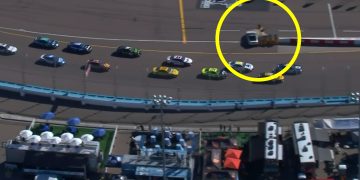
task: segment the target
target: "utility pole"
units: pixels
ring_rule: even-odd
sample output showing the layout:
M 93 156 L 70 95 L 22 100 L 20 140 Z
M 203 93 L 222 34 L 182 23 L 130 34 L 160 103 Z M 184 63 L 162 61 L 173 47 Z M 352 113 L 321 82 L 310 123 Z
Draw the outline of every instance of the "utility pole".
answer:
M 154 105 L 159 107 L 160 109 L 160 116 L 162 136 L 162 147 L 163 169 L 163 180 L 166 180 L 166 166 L 165 149 L 165 135 L 164 124 L 163 120 L 164 110 L 163 110 L 165 106 L 169 104 L 173 98 L 172 97 L 168 97 L 165 95 L 154 95 L 153 98 L 153 103 Z
M 358 157 L 358 179 L 360 180 L 360 93 L 358 92 L 351 92 L 350 98 L 351 96 L 351 101 L 355 102 L 358 106 L 358 118 L 359 116 L 358 125 L 359 126 L 358 129 Z

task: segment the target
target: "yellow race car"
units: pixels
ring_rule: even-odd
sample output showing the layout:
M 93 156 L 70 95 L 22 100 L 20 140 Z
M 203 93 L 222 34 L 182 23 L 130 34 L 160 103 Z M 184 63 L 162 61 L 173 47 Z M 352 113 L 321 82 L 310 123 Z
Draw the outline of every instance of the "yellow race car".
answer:
M 159 66 L 161 67 L 153 67 L 152 71 L 149 75 L 150 77 L 167 78 L 176 78 L 179 74 L 179 70 L 175 68 L 172 68 L 164 66 Z
M 275 84 L 282 83 L 284 81 L 285 77 L 282 75 L 278 77 L 269 81 L 264 82 L 260 82 L 263 83 Z M 264 77 L 268 77 L 274 74 L 275 73 L 267 72 L 263 72 L 265 73 L 261 73 L 258 77 L 260 78 Z

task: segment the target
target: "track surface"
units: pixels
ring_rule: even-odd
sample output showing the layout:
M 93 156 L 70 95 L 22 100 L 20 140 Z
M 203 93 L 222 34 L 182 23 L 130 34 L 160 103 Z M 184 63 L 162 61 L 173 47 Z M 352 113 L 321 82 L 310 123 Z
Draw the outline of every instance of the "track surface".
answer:
M 360 48 L 319 48 L 304 47 L 297 63 L 303 65 L 304 73 L 299 76 L 286 77 L 285 82 L 279 85 L 262 85 L 246 82 L 231 75 L 227 80 L 218 81 L 196 79 L 203 66 L 223 67 L 217 56 L 213 42 L 216 24 L 223 11 L 197 9 L 198 1 L 184 0 L 185 29 L 188 42 L 183 45 L 178 1 L 158 0 L 129 1 L 123 0 L 83 0 L 73 1 L 69 0 L 51 1 L 33 0 L 29 1 L 0 1 L 1 22 L 0 35 L 1 41 L 17 46 L 20 52 L 13 56 L 0 56 L 1 63 L 0 80 L 20 82 L 58 88 L 121 96 L 142 97 L 150 97 L 154 94 L 165 94 L 180 99 L 194 99 L 265 98 L 299 96 L 343 95 L 360 88 L 356 78 L 360 75 L 359 71 L 360 65 L 358 58 L 360 54 Z M 225 22 L 221 36 L 223 49 L 228 59 L 239 59 L 253 63 L 256 69 L 251 75 L 255 77 L 258 73 L 271 70 L 276 64 L 289 60 L 294 47 L 280 47 L 243 49 L 238 42 L 246 30 L 254 28 L 258 24 L 265 25 L 267 31 L 284 36 L 295 36 L 294 29 L 288 17 L 278 7 L 270 5 L 270 11 L 234 11 Z M 321 1 L 307 8 L 301 7 L 306 3 L 289 1 L 285 3 L 292 9 L 299 20 L 303 31 L 303 36 L 318 36 L 331 37 L 333 33 L 330 22 L 327 1 Z M 159 66 L 167 55 L 179 54 L 191 57 L 195 61 L 192 67 L 180 69 L 180 77 L 170 80 L 148 78 L 147 75 L 153 66 Z M 345 7 L 332 11 L 338 36 L 360 36 L 360 25 L 347 20 L 359 15 L 359 9 L 345 12 Z M 112 66 L 111 71 L 106 73 L 92 73 L 85 79 L 80 67 L 90 58 L 106 59 Z M 28 47 L 34 37 L 42 33 L 50 33 L 49 37 L 62 41 L 58 50 L 43 50 Z M 65 58 L 69 64 L 56 69 L 34 64 L 40 55 L 46 53 L 51 53 Z M 88 55 L 78 55 L 61 52 L 68 41 L 81 41 L 94 45 L 94 51 Z M 118 45 L 128 45 L 144 49 L 143 56 L 135 59 L 112 57 L 111 54 Z M 331 1 L 335 4 L 341 1 Z

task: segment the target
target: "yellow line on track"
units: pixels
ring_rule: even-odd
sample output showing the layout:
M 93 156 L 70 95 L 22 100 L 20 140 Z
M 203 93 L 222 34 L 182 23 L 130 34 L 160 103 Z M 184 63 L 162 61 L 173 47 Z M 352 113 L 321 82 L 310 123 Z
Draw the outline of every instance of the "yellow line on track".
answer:
M 181 25 L 182 39 L 182 43 L 185 44 L 187 43 L 186 31 L 185 26 L 184 9 L 183 6 L 183 0 L 179 0 L 179 4 L 180 20 Z
M 164 53 L 185 54 L 189 54 L 210 55 L 217 55 L 217 53 L 215 52 L 211 52 L 191 51 L 184 51 L 168 50 L 148 49 L 144 49 L 141 51 L 147 52 Z M 250 53 L 242 52 L 235 53 L 237 52 L 232 53 L 230 52 L 226 52 L 223 54 L 230 55 L 288 55 L 293 53 L 289 53 L 269 52 L 254 52 Z M 324 54 L 345 53 L 359 53 L 360 49 L 355 49 L 357 50 L 351 50 L 331 51 L 321 51 L 303 52 L 300 54 Z M 9 32 L 0 30 L 0 33 L 21 37 L 33 39 L 36 37 L 23 34 Z M 111 46 L 101 45 L 92 44 L 92 46 L 96 47 L 112 49 L 116 48 L 115 46 Z M 58 41 L 65 44 L 70 42 L 64 41 Z

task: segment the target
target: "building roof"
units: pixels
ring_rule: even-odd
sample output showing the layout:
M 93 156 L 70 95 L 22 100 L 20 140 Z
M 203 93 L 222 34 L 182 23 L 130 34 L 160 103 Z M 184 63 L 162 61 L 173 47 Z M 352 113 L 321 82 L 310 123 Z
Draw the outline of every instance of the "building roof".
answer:
M 294 123 L 293 126 L 294 137 L 293 138 L 295 146 L 296 152 L 299 156 L 300 160 L 300 163 L 315 163 L 315 159 L 311 136 L 310 132 L 309 123 Z
M 334 159 L 334 154 L 333 150 L 326 148 L 317 147 L 316 149 L 315 147 L 318 156 L 317 156 L 319 161 L 333 161 Z
M 162 167 L 163 162 L 162 159 L 162 154 L 160 153 L 158 154 L 154 154 L 150 156 L 132 155 L 123 155 L 122 164 L 122 168 L 125 169 L 135 166 L 145 166 L 158 167 Z M 180 167 L 187 168 L 189 165 L 188 160 L 187 162 L 186 158 L 182 160 L 175 156 L 168 154 L 166 154 L 166 166 L 170 168 L 171 167 Z
M 163 177 L 163 171 L 162 167 L 157 167 L 141 166 L 137 166 L 136 168 L 135 175 L 140 176 L 148 176 L 159 177 Z M 180 168 L 166 168 L 166 177 L 171 178 L 187 178 L 189 174 L 189 170 L 188 169 Z
M 353 118 L 339 118 L 327 119 L 323 119 L 316 121 L 315 126 L 317 128 L 329 129 L 340 130 L 349 130 L 358 129 L 359 127 L 359 118 L 355 117 Z
M 265 140 L 264 149 L 265 147 L 264 154 L 264 158 L 266 159 L 279 160 L 279 154 L 281 154 L 282 156 L 282 152 L 278 152 L 283 149 L 282 148 L 280 149 L 277 147 L 279 146 L 278 137 L 281 131 L 281 129 L 276 121 L 267 121 L 265 124 Z
M 54 145 L 44 140 L 40 141 L 40 143 L 33 143 L 33 144 L 25 142 L 20 140 L 21 141 L 13 140 L 15 141 L 10 141 L 6 144 L 6 148 L 9 149 L 14 149 L 26 151 L 31 151 L 52 152 L 62 153 L 79 154 L 85 154 L 98 156 L 100 148 L 100 146 L 99 142 L 95 141 L 86 142 L 83 146 L 77 146 L 75 147 L 65 143 L 62 143 Z
M 30 168 L 37 169 L 38 166 L 41 169 L 55 170 L 72 171 L 84 171 L 84 167 L 86 167 L 87 161 L 87 157 L 85 156 L 81 156 L 74 154 L 63 154 L 51 152 L 49 153 L 45 153 L 37 151 L 27 151 L 25 155 L 24 163 L 23 166 L 27 168 Z
M 330 136 L 327 130 L 323 129 L 312 129 L 314 130 L 310 132 L 312 132 L 312 138 L 313 136 L 312 140 L 314 141 L 329 142 L 330 142 L 330 137 L 328 136 Z

